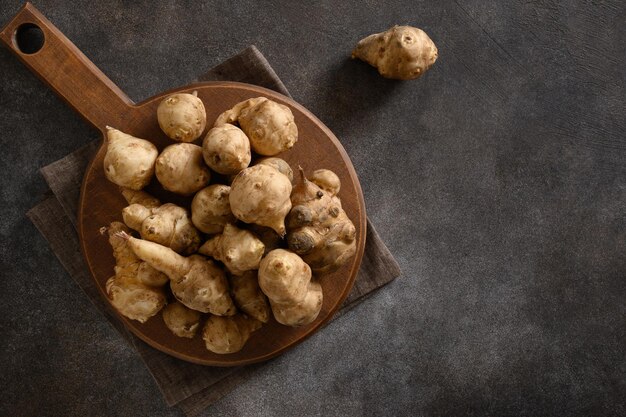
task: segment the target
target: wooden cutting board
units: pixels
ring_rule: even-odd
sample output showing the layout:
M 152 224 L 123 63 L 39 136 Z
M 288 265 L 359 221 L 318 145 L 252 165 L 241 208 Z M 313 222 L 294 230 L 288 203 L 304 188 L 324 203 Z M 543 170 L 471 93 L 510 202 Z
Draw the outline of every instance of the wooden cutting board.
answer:
M 357 254 L 337 272 L 318 277 L 323 288 L 324 300 L 318 319 L 309 325 L 298 328 L 285 327 L 272 320 L 253 334 L 243 350 L 234 354 L 220 355 L 207 351 L 199 333 L 193 340 L 175 337 L 165 326 L 159 313 L 144 324 L 119 316 L 132 332 L 151 346 L 176 357 L 200 364 L 218 366 L 235 366 L 267 360 L 304 340 L 330 319 L 350 292 L 358 271 L 365 247 L 366 217 L 362 191 L 352 163 L 334 134 L 319 120 L 301 105 L 274 91 L 252 85 L 232 82 L 206 82 L 185 86 L 161 93 L 141 103 L 135 104 L 30 3 L 26 3 L 0 34 L 0 38 L 12 52 L 87 121 L 100 131 L 104 140 L 107 124 L 132 135 L 152 141 L 160 150 L 173 142 L 163 134 L 158 125 L 156 115 L 157 106 L 164 97 L 175 92 L 197 92 L 207 111 L 207 125 L 211 126 L 218 115 L 238 102 L 254 97 L 263 96 L 289 107 L 293 112 L 299 132 L 299 140 L 291 150 L 279 155 L 295 169 L 300 164 L 307 174 L 318 168 L 330 169 L 338 175 L 342 184 L 339 196 L 345 210 L 354 223 L 357 231 Z M 115 220 L 121 221 L 121 211 L 127 204 L 116 186 L 104 177 L 103 160 L 106 150 L 105 140 L 85 173 L 82 186 L 79 210 L 79 236 L 85 260 L 103 296 L 106 297 L 105 284 L 108 278 L 113 275 L 114 260 L 107 236 L 100 233 L 100 228 Z M 190 199 L 167 193 L 154 180 L 146 189 L 164 201 L 171 201 L 189 208 Z M 20 41 L 24 31 L 40 30 L 43 35 L 43 42 L 39 50 L 28 49 Z

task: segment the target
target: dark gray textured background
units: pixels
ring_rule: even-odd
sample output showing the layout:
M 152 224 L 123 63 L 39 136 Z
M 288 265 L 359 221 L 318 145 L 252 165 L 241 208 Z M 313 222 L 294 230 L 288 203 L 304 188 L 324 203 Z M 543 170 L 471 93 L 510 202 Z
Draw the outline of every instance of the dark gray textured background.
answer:
M 276 359 L 264 374 L 243 385 L 210 409 L 210 415 L 626 415 L 626 204 L 625 7 L 622 1 L 441 2 L 437 1 L 323 1 L 311 6 L 290 1 L 224 1 L 202 6 L 162 2 L 40 1 L 34 4 L 130 97 L 139 101 L 165 89 L 181 85 L 252 43 L 264 53 L 295 99 L 317 114 L 340 138 L 360 175 L 369 215 L 401 265 L 404 275 L 294 350 Z M 1 415 L 182 415 L 177 409 L 168 409 L 140 360 L 73 283 L 25 215 L 47 189 L 37 169 L 68 154 L 97 135 L 3 47 L 0 51 L 0 94 L 2 278 L 0 282 Z M 420 26 L 439 46 L 439 61 L 422 79 L 410 82 L 384 81 L 367 65 L 347 59 L 354 43 L 362 37 L 396 23 Z M 22 2 L 1 1 L 0 26 L 6 24 Z

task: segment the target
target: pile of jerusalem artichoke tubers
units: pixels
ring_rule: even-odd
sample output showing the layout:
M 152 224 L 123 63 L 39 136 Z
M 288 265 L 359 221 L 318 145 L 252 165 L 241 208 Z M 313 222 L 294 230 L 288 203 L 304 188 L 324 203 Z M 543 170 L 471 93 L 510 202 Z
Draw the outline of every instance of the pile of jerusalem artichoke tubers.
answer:
M 209 351 L 221 354 L 233 353 L 242 349 L 253 332 L 272 319 L 285 326 L 304 326 L 317 320 L 323 304 L 323 281 L 325 276 L 347 262 L 356 253 L 356 228 L 342 208 L 338 195 L 341 185 L 337 175 L 326 169 L 317 170 L 307 179 L 301 167 L 295 176 L 291 166 L 276 155 L 293 147 L 298 139 L 298 130 L 290 108 L 263 97 L 246 100 L 223 112 L 209 128 L 200 146 L 195 144 L 206 130 L 207 123 L 204 105 L 196 94 L 177 93 L 165 98 L 158 107 L 157 118 L 160 128 L 174 143 L 159 151 L 151 142 L 110 128 L 104 166 L 106 177 L 119 186 L 128 204 L 120 213 L 124 223 L 114 222 L 105 228 L 116 259 L 115 273 L 105 285 L 111 303 L 121 315 L 143 323 L 162 312 L 162 320 L 175 336 L 194 339 L 200 332 Z M 142 190 L 154 177 L 164 190 L 193 198 L 189 208 L 161 201 Z

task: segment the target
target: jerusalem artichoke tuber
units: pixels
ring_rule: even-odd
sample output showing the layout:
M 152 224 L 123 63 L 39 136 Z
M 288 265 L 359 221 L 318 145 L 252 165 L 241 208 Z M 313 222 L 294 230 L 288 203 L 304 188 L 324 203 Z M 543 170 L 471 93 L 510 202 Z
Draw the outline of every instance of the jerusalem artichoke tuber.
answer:
M 315 273 L 324 273 L 331 272 L 337 269 L 356 253 L 356 229 L 342 208 L 339 199 L 324 191 L 315 184 L 307 180 L 302 169 L 300 169 L 300 179 L 292 191 L 291 199 L 293 206 L 287 219 L 288 230 L 287 241 L 289 248 L 304 259 Z
M 208 318 L 203 331 L 203 337 L 207 350 L 220 354 L 225 354 L 237 352 L 241 350 L 249 338 L 252 332 L 260 328 L 263 324 L 255 319 L 240 314 L 230 317 L 221 317 L 213 315 Z
M 215 184 L 198 191 L 191 202 L 192 223 L 201 231 L 208 234 L 221 233 L 227 223 L 235 223 L 237 219 L 232 213 L 229 201 L 230 187 L 226 185 Z
M 241 275 L 246 271 L 258 269 L 262 257 L 264 252 L 264 245 L 254 234 L 249 231 L 240 229 L 231 224 L 227 224 L 224 228 L 223 233 L 212 238 L 202 245 L 198 251 L 201 254 L 209 256 L 219 261 L 223 262 L 227 269 L 234 275 Z
M 166 325 L 176 336 L 188 338 L 193 338 L 197 331 L 200 323 L 201 313 L 195 310 L 190 309 L 180 302 L 176 301 L 167 305 L 163 310 L 163 319 Z
M 290 195 L 292 186 L 289 179 L 274 168 L 264 165 L 256 165 L 245 169 L 236 176 L 231 185 L 229 200 L 232 212 L 238 219 L 248 223 L 254 223 L 274 229 L 280 236 L 284 236 L 285 232 L 284 220 L 291 207 Z
M 266 324 L 269 319 L 270 309 L 267 298 L 261 290 L 258 282 L 257 271 L 252 270 L 245 272 L 240 276 L 234 275 L 230 275 L 231 290 L 235 303 L 242 311 L 250 316 Z
M 245 168 L 250 164 L 251 158 L 250 143 L 248 138 L 242 130 L 235 126 L 230 124 L 224 124 L 209 131 L 204 139 L 202 146 L 204 161 L 209 167 L 220 174 L 229 175 L 236 174 Z
M 251 147 L 256 153 L 266 156 L 272 156 L 291 148 L 297 140 L 298 133 L 293 114 L 288 107 L 263 97 L 258 97 L 241 102 L 220 115 L 215 123 L 215 127 L 221 126 L 227 123 L 233 124 L 237 122 L 250 141 Z
M 167 190 L 182 195 L 190 195 L 205 187 L 209 183 L 210 177 L 210 172 L 208 168 L 204 163 L 202 155 L 202 148 L 196 145 L 189 143 L 178 143 L 167 147 L 163 150 L 156 160 L 155 167 L 156 176 L 161 185 Z
M 294 177 L 292 169 L 286 161 L 280 158 L 274 157 L 265 157 L 257 160 L 255 165 L 259 165 L 259 164 L 271 166 L 286 176 L 287 176 L 291 183 L 293 184 Z
M 107 151 L 103 161 L 105 175 L 108 180 L 120 186 L 135 190 L 139 190 L 148 185 L 154 173 L 158 151 L 155 145 L 146 140 L 137 138 L 110 127 L 107 127 Z
M 405 80 L 418 78 L 426 72 L 434 63 L 438 56 L 438 49 L 425 32 L 420 29 L 409 26 L 394 26 L 385 32 L 373 34 L 359 41 L 352 54 L 352 58 L 358 58 L 377 68 L 380 74 L 386 78 Z
M 157 109 L 157 118 L 160 127 L 167 136 L 176 141 L 183 142 L 191 142 L 200 137 L 206 126 L 206 113 L 205 108 L 202 102 L 197 96 L 195 90 L 192 94 L 182 93 L 173 94 L 164 99 L 159 105 Z

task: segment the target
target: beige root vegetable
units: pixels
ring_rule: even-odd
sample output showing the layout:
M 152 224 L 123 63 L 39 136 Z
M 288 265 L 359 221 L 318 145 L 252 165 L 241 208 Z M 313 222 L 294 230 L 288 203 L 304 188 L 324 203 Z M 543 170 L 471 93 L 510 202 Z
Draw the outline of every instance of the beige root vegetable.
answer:
M 380 74 L 386 78 L 405 80 L 418 78 L 432 66 L 438 57 L 438 49 L 425 32 L 420 29 L 409 26 L 394 26 L 385 32 L 373 34 L 359 41 L 352 54 L 352 58 L 358 58 L 377 68 Z
M 236 223 L 236 219 L 231 210 L 229 201 L 230 187 L 226 185 L 215 184 L 201 190 L 195 194 L 191 204 L 192 222 L 200 231 L 209 234 L 221 233 L 227 223 Z
M 135 190 L 138 190 L 148 185 L 154 173 L 155 161 L 157 159 L 158 151 L 156 147 L 150 142 L 146 140 L 134 137 L 111 127 L 107 127 L 107 151 L 103 162 L 105 175 L 108 180 L 120 186 Z
M 210 130 L 204 139 L 202 146 L 204 161 L 209 167 L 220 174 L 229 175 L 236 174 L 245 168 L 250 164 L 251 158 L 250 143 L 248 138 L 242 130 L 231 124 L 224 124 Z
M 166 303 L 165 293 L 161 287 L 167 281 L 167 277 L 151 268 L 137 257 L 124 239 L 120 239 L 116 234 L 129 231 L 121 222 L 113 222 L 108 228 L 109 239 L 116 262 L 115 275 L 107 280 L 105 287 L 109 299 L 114 308 L 127 318 L 143 323 L 156 314 Z M 150 280 L 145 279 L 141 274 L 149 276 Z
M 318 169 L 310 176 L 309 180 L 328 193 L 332 196 L 335 196 L 339 193 L 341 186 L 340 180 L 337 175 L 333 172 L 327 169 Z
M 143 191 L 139 190 L 134 190 L 122 187 L 121 186 L 121 191 L 128 204 L 139 204 L 148 208 L 152 208 L 160 206 L 161 202 L 156 198 L 149 194 Z
M 271 303 L 273 313 L 276 321 L 284 325 L 296 327 L 309 324 L 315 320 L 319 314 L 323 303 L 323 298 L 322 287 L 318 282 L 310 281 L 306 296 L 302 302 L 295 304 L 285 304 Z
M 167 146 L 161 153 L 156 160 L 155 167 L 155 171 L 157 179 L 166 190 L 183 195 L 191 195 L 203 188 L 209 183 L 210 177 L 210 172 L 203 161 L 202 152 L 202 148 L 196 145 L 188 143 L 181 143 Z
M 130 247 L 136 255 L 156 269 L 166 274 L 170 279 L 170 286 L 175 297 L 188 308 L 202 312 L 209 312 L 216 315 L 232 315 L 236 313 L 236 308 L 230 296 L 225 272 L 212 262 L 199 255 L 193 255 L 189 257 L 182 256 L 165 246 L 145 240 L 135 238 L 123 232 L 116 234 L 127 240 Z
M 309 283 L 312 275 L 310 267 L 295 253 L 282 249 L 275 249 L 268 254 L 261 262 L 258 274 L 259 286 L 272 303 L 276 303 L 290 305 L 294 305 L 302 302 L 307 295 Z
M 271 166 L 286 176 L 287 176 L 291 183 L 293 183 L 294 178 L 292 169 L 286 161 L 280 158 L 274 157 L 267 157 L 256 160 L 255 166 L 260 164 Z
M 271 308 L 275 318 L 279 323 L 290 326 L 300 326 L 309 324 L 315 320 L 319 314 L 323 301 L 322 289 L 319 283 L 311 281 L 311 269 L 299 256 L 292 252 L 281 249 L 276 249 L 271 252 L 262 260 L 258 275 L 259 286 L 269 299 Z
M 160 127 L 167 136 L 176 141 L 183 142 L 191 142 L 200 137 L 206 126 L 206 115 L 205 108 L 201 100 L 197 96 L 195 90 L 192 94 L 182 93 L 173 94 L 164 99 L 159 105 L 157 109 L 157 118 Z
M 230 279 L 232 295 L 237 306 L 246 314 L 266 324 L 269 319 L 270 309 L 267 298 L 260 289 L 257 275 L 257 271 L 248 271 L 239 276 L 231 275 Z
M 169 247 L 176 252 L 189 255 L 196 252 L 200 244 L 200 237 L 198 232 L 193 225 L 188 216 L 187 210 L 183 208 L 169 203 L 160 206 L 149 208 L 141 204 L 133 204 L 123 209 L 122 214 L 125 223 L 131 228 L 138 231 L 143 239 L 158 243 Z
M 307 180 L 302 169 L 300 169 L 300 182 L 294 187 L 291 197 L 293 206 L 287 219 L 288 229 L 287 242 L 290 249 L 302 257 L 315 273 L 327 273 L 336 270 L 356 253 L 356 229 L 342 208 L 339 199 L 324 191 L 317 185 Z
M 288 107 L 263 97 L 258 97 L 241 102 L 220 115 L 215 123 L 215 127 L 221 126 L 227 123 L 233 124 L 237 123 L 249 139 L 253 150 L 260 155 L 272 156 L 291 148 L 297 140 L 298 133 L 293 114 Z
M 198 251 L 201 254 L 209 256 L 219 261 L 223 262 L 227 269 L 234 275 L 240 275 L 247 271 L 259 268 L 259 264 L 264 253 L 264 245 L 254 234 L 247 230 L 242 230 L 231 224 L 227 224 L 224 228 L 223 233 L 212 238 L 202 245 Z
M 169 304 L 163 309 L 163 319 L 167 327 L 177 336 L 187 338 L 193 338 L 195 335 L 199 327 L 201 316 L 200 312 L 190 309 L 181 303 L 177 301 Z
M 254 224 L 251 224 L 246 227 L 264 244 L 264 248 L 265 247 L 263 256 L 267 255 L 271 250 L 277 249 L 281 247 L 283 243 L 283 239 L 271 228 Z
M 255 319 L 240 314 L 230 317 L 221 317 L 212 315 L 208 318 L 203 331 L 203 339 L 208 350 L 220 354 L 224 354 L 233 353 L 241 350 L 249 338 L 252 332 L 260 328 L 263 324 Z
M 292 186 L 288 178 L 275 169 L 265 165 L 255 165 L 240 172 L 233 181 L 229 198 L 231 210 L 236 217 L 246 223 L 252 223 L 273 228 L 280 236 L 284 236 L 285 232 L 284 220 L 291 207 L 290 195 Z

